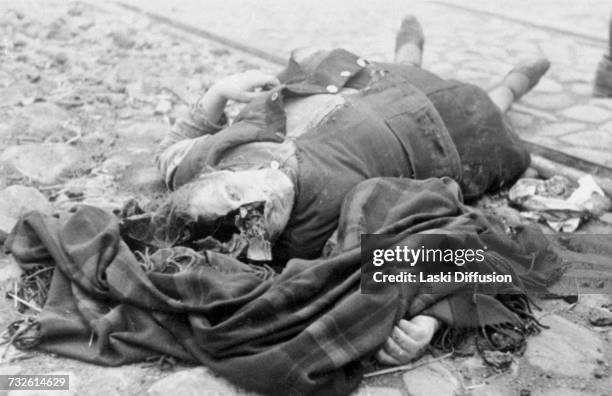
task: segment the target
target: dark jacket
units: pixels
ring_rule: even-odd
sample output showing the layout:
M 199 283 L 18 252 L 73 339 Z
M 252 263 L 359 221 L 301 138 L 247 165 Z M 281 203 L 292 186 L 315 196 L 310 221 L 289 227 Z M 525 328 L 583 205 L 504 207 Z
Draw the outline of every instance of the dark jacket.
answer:
M 296 200 L 290 222 L 275 245 L 275 257 L 286 259 L 292 257 L 314 258 L 319 255 L 324 244 L 336 227 L 342 201 L 349 190 L 363 180 L 379 176 L 404 177 L 420 179 L 447 176 L 459 182 L 468 196 L 478 196 L 493 186 L 498 187 L 519 175 L 528 166 L 526 151 L 508 138 L 511 132 L 503 121 L 501 114 L 483 91 L 465 84 L 445 81 L 430 73 L 408 66 L 368 62 L 347 51 L 338 49 L 315 62 L 297 63 L 293 57 L 279 77 L 281 84 L 261 100 L 256 100 L 245 107 L 231 126 L 195 145 L 177 168 L 173 181 L 174 187 L 187 183 L 201 173 L 202 169 L 218 167 L 225 154 L 238 145 L 258 141 L 283 142 L 286 133 L 284 102 L 287 98 L 320 94 L 335 94 L 345 87 L 359 89 L 359 94 L 346 96 L 346 104 L 326 118 L 315 128 L 296 139 L 298 163 Z M 503 155 L 491 156 L 497 146 Z M 485 130 L 478 130 L 479 123 L 485 126 Z M 444 114 L 439 113 L 437 107 L 444 109 Z

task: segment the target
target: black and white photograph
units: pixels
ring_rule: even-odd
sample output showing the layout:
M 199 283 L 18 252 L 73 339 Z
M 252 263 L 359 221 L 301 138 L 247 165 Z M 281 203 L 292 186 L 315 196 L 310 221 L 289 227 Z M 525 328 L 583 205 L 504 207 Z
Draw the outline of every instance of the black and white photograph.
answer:
M 0 1 L 0 396 L 268 396 L 612 396 L 612 2 L 605 0 L 13 0 Z

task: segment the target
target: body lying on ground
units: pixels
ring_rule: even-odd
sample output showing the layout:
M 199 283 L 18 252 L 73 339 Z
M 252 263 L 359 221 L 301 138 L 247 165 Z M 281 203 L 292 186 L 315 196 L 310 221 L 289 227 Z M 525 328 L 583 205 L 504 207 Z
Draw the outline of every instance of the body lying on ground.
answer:
M 449 177 L 460 185 L 463 196 L 468 199 L 508 186 L 526 170 L 529 164 L 529 154 L 502 114 L 513 101 L 528 91 L 548 68 L 547 61 L 542 60 L 524 64 L 514 69 L 490 95 L 474 85 L 443 79 L 420 68 L 423 41 L 420 26 L 414 18 L 406 18 L 397 37 L 395 63 L 370 62 L 345 50 L 321 51 L 295 50 L 285 69 L 276 77 L 253 71 L 231 76 L 214 85 L 194 106 L 189 116 L 178 121 L 158 149 L 158 164 L 169 187 L 175 191 L 158 215 L 162 227 L 173 231 L 172 240 L 214 237 L 226 243 L 228 253 L 254 261 L 263 261 L 280 270 L 291 258 L 319 259 L 337 228 L 342 204 L 347 194 L 361 182 L 375 177 L 394 177 L 419 179 Z M 397 364 L 413 359 L 428 344 L 439 323 L 424 316 L 398 322 L 396 333 L 379 357 L 382 362 Z M 228 98 L 248 103 L 231 125 L 227 125 L 223 110 Z M 238 212 L 242 221 L 237 225 L 235 219 Z M 262 92 L 253 92 L 258 88 L 270 88 Z
M 395 64 L 370 62 L 344 50 L 293 53 L 286 68 L 276 77 L 254 72 L 231 76 L 214 85 L 194 107 L 188 118 L 178 121 L 160 147 L 157 161 L 169 187 L 175 190 L 152 218 L 173 246 L 143 253 L 146 269 L 129 248 L 116 216 L 88 205 L 56 218 L 33 212 L 21 219 L 7 241 L 8 249 L 25 269 L 47 264 L 56 266 L 43 312 L 30 324 L 35 333 L 22 332 L 16 343 L 100 364 L 117 365 L 143 360 L 161 354 L 200 363 L 244 387 L 270 394 L 349 394 L 359 383 L 366 359 L 375 355 L 382 363 L 399 364 L 419 356 L 441 323 L 449 330 L 481 328 L 484 334 L 497 333 L 489 347 L 511 351 L 519 348 L 534 325 L 525 294 L 529 289 L 542 292 L 559 274 L 559 260 L 539 231 L 525 227 L 508 236 L 502 223 L 463 204 L 463 200 L 509 185 L 528 167 L 530 157 L 502 115 L 505 110 L 534 85 L 549 65 L 544 61 L 524 64 L 512 70 L 490 94 L 472 85 L 442 79 L 420 68 L 423 38 L 417 21 L 408 17 L 399 31 Z M 416 284 L 390 285 L 377 294 L 359 293 L 361 233 L 397 234 L 401 243 L 414 244 L 420 232 L 436 232 L 494 242 L 481 269 L 514 276 L 513 284 L 485 295 L 472 285 L 454 285 L 443 294 L 431 294 Z M 226 126 L 223 111 L 227 99 L 249 102 L 231 125 Z M 207 237 L 228 251 L 196 250 L 178 245 Z M 326 253 L 324 247 L 335 231 L 337 243 Z M 454 271 L 474 271 L 467 265 Z

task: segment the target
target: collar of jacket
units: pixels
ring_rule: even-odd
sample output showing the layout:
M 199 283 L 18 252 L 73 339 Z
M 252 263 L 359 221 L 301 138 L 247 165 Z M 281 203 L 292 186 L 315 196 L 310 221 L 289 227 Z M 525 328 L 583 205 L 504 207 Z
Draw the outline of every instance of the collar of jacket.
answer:
M 278 75 L 281 85 L 272 90 L 263 98 L 252 102 L 244 108 L 236 118 L 235 123 L 243 121 L 256 124 L 264 128 L 259 134 L 258 139 L 277 141 L 283 141 L 286 133 L 286 116 L 284 106 L 285 99 L 292 97 L 304 97 L 317 94 L 335 94 L 341 91 L 351 79 L 364 70 L 369 62 L 343 49 L 336 49 L 331 51 L 318 62 L 310 62 L 306 60 L 300 63 L 296 61 L 294 54 L 290 57 L 287 67 Z
M 190 150 L 176 170 L 171 185 L 176 188 L 192 180 L 205 169 L 216 167 L 228 150 L 242 144 L 257 141 L 283 142 L 286 134 L 286 115 L 284 105 L 285 99 L 291 97 L 304 97 L 316 94 L 335 94 L 345 87 L 353 77 L 359 77 L 359 80 L 369 80 L 369 73 L 366 68 L 369 62 L 343 49 L 334 49 L 315 62 L 309 61 L 297 62 L 293 53 L 287 66 L 279 75 L 280 86 L 276 87 L 267 94 L 247 104 L 239 114 L 231 125 L 218 133 L 210 136 L 206 140 L 198 141 Z M 365 70 L 367 75 L 361 72 Z

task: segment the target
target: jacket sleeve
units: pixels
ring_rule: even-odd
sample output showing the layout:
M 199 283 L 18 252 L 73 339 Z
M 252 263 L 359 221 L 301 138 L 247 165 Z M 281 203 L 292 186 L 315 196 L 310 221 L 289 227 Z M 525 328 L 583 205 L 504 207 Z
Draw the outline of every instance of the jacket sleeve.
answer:
M 155 160 L 165 182 L 169 187 L 172 183 L 172 179 L 176 169 L 187 153 L 198 141 L 207 140 L 209 136 L 216 133 L 222 129 L 227 125 L 227 116 L 223 115 L 219 124 L 215 124 L 204 117 L 198 110 L 198 106 L 193 106 L 187 114 L 177 120 L 170 130 L 160 143 L 156 151 Z

